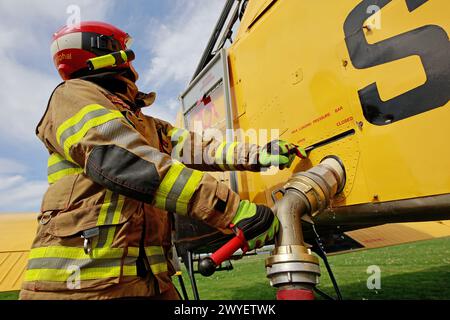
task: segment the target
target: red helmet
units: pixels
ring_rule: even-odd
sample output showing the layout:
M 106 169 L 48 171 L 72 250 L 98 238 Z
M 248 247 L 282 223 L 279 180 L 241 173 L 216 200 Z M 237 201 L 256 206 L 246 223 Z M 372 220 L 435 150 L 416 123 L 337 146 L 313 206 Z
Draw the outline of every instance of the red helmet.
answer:
M 81 22 L 81 23 L 64 27 L 53 35 L 53 41 L 51 47 L 51 53 L 56 67 L 61 77 L 65 80 L 71 79 L 82 75 L 86 75 L 88 71 L 87 60 L 95 57 L 104 55 L 113 52 L 127 49 L 131 46 L 132 38 L 125 32 L 109 24 L 101 22 Z M 119 68 L 127 68 L 131 66 L 129 62 L 116 67 Z

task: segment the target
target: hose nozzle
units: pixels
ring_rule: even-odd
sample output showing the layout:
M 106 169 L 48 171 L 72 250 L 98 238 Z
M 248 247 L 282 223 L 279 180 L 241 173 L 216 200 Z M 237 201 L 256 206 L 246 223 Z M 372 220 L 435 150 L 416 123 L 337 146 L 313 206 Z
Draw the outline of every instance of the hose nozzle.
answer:
M 280 230 L 277 237 L 275 249 L 270 257 L 266 258 L 266 268 L 267 276 L 270 280 L 271 285 L 278 288 L 277 299 L 310 299 L 314 298 L 312 291 L 319 281 L 320 271 L 318 258 L 312 255 L 304 242 L 301 221 L 304 216 L 313 217 L 325 210 L 334 196 L 343 190 L 345 183 L 345 169 L 340 159 L 334 156 L 324 158 L 321 163 L 305 172 L 301 172 L 293 175 L 282 189 L 274 191 L 273 196 L 276 207 L 277 216 L 280 222 Z M 281 192 L 283 196 L 280 200 L 276 200 L 275 194 Z

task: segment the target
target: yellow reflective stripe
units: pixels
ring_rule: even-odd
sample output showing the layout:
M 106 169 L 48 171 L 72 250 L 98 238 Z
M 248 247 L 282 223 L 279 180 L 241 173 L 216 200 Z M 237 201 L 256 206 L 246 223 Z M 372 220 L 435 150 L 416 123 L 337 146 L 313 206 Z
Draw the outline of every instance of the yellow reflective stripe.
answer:
M 227 169 L 225 165 L 224 166 L 223 151 L 224 147 L 226 146 L 226 142 L 222 142 L 218 147 L 215 154 L 215 162 L 222 170 L 226 171 Z
M 116 263 L 120 264 L 122 259 L 128 257 L 137 258 L 139 255 L 139 247 L 129 247 L 125 249 L 121 248 L 107 248 L 103 249 L 93 248 L 93 255 L 86 255 L 83 248 L 65 247 L 42 247 L 31 249 L 29 256 L 29 260 L 38 259 L 52 259 L 50 258 L 87 261 L 85 259 L 95 259 L 99 260 L 104 259 L 118 259 Z M 137 270 L 135 265 L 127 264 L 122 266 L 94 267 L 91 268 L 87 267 L 79 269 L 80 273 L 80 280 L 88 280 L 118 277 L 122 275 L 133 276 L 137 275 Z M 72 268 L 71 270 L 64 268 L 59 269 L 33 268 L 27 270 L 25 274 L 25 281 L 67 281 L 72 276 L 76 276 Z M 125 250 L 127 250 L 127 257 L 124 256 Z M 75 261 L 73 266 L 76 266 Z
M 119 277 L 122 273 L 129 276 L 137 274 L 137 270 L 136 266 L 126 266 L 122 267 L 119 266 L 115 267 L 93 268 L 80 268 L 79 280 L 92 280 L 99 279 L 112 278 Z M 34 269 L 30 270 L 27 270 L 25 274 L 24 281 L 45 281 L 64 282 L 68 281 L 69 277 L 75 277 L 74 269 Z
M 135 266 L 129 266 L 125 265 L 124 267 L 123 265 L 122 275 L 125 276 L 136 276 L 137 274 L 137 267 Z
M 92 254 L 88 255 L 85 253 L 83 248 L 73 247 L 54 246 L 52 247 L 43 247 L 31 249 L 29 255 L 29 259 L 48 258 L 78 259 L 82 259 L 91 258 L 100 259 L 121 258 L 124 254 L 124 248 L 92 248 Z M 135 251 L 130 251 L 130 248 L 128 248 L 128 256 L 138 257 L 138 254 L 135 254 Z
M 77 165 L 68 161 L 60 155 L 56 153 L 52 153 L 48 159 L 48 181 L 50 185 L 56 182 L 66 176 L 83 173 L 83 169 Z
M 61 136 L 64 131 L 68 129 L 82 120 L 85 115 L 91 112 L 96 110 L 105 109 L 103 106 L 96 104 L 91 104 L 93 105 L 88 105 L 83 108 L 74 116 L 70 118 L 61 124 L 58 128 L 56 133 L 58 145 L 60 142 Z
M 161 209 L 165 209 L 166 198 L 175 182 L 178 177 L 185 166 L 175 160 L 169 170 L 164 177 L 155 195 L 155 206 Z
M 97 226 L 108 225 L 115 225 L 119 223 L 121 214 L 125 199 L 123 195 L 115 194 L 111 190 L 106 190 L 104 201 L 100 210 L 99 216 L 98 217 Z M 111 206 L 115 206 L 111 218 L 111 215 L 108 216 L 108 212 Z M 114 200 L 112 199 L 114 194 Z
M 161 256 L 159 257 L 163 258 L 164 256 L 164 251 L 162 247 L 160 246 L 148 246 L 150 247 L 145 247 L 145 251 L 147 256 L 149 259 L 149 261 L 151 261 L 151 257 Z M 153 273 L 153 274 L 157 274 L 168 271 L 167 266 L 167 262 L 163 261 L 165 262 L 151 263 L 150 263 L 150 267 Z
M 51 185 L 52 184 L 56 182 L 62 178 L 69 175 L 79 174 L 84 172 L 83 169 L 79 168 L 69 168 L 57 172 L 48 176 L 48 181 Z
M 74 161 L 70 155 L 70 148 L 74 145 L 81 141 L 81 140 L 87 133 L 91 129 L 95 127 L 103 124 L 112 120 L 123 117 L 120 111 L 114 110 L 109 110 L 100 105 L 95 104 L 93 105 L 89 105 L 80 110 L 77 114 L 64 122 L 57 130 L 57 141 L 63 148 L 66 159 L 73 162 Z M 83 118 L 91 112 L 102 109 L 107 110 L 108 113 L 95 117 L 86 121 L 80 129 L 76 132 L 64 140 L 63 145 L 61 145 L 61 138 L 63 134 L 66 130 L 69 130 L 78 123 L 83 120 Z
M 169 129 L 168 136 L 171 137 L 176 134 L 177 131 L 179 130 L 181 129 L 179 129 L 175 127 L 173 128 L 170 130 Z
M 164 255 L 164 251 L 162 247 L 160 246 L 148 246 L 150 247 L 145 247 L 145 251 L 147 255 L 147 256 Z
M 105 198 L 100 210 L 99 216 L 98 217 L 97 226 L 100 226 L 105 224 L 106 217 L 108 209 L 111 203 L 112 192 L 110 190 L 106 190 Z
M 112 223 L 114 225 L 117 225 L 120 219 L 120 217 L 122 210 L 124 202 L 124 198 L 123 196 L 119 196 L 119 197 L 114 214 L 113 220 Z M 104 246 L 108 247 L 112 244 L 115 232 L 117 227 L 115 226 L 114 227 L 110 227 L 108 230 L 107 239 Z
M 203 172 L 195 170 L 188 169 L 182 164 L 178 162 L 174 162 L 161 183 L 155 195 L 155 206 L 161 209 L 170 211 L 173 210 L 179 214 L 187 214 L 188 205 L 203 176 Z M 183 180 L 187 178 L 187 182 Z
M 188 205 L 194 193 L 201 181 L 203 177 L 203 172 L 197 171 L 198 170 L 193 170 L 192 174 L 188 181 L 184 187 L 178 199 L 177 198 L 176 209 L 176 213 L 186 215 L 188 210 Z
M 120 218 L 121 214 L 125 199 L 124 196 L 120 195 L 119 195 L 116 207 L 116 210 L 115 210 L 113 219 L 112 224 L 115 225 L 119 223 Z
M 128 61 L 128 57 L 125 51 L 121 50 L 120 53 L 121 56 L 124 62 L 127 62 Z
M 140 256 L 139 255 L 139 248 L 137 247 L 128 247 L 127 250 L 127 256 L 136 257 Z
M 49 167 L 60 162 L 65 160 L 65 158 L 56 153 L 53 153 L 49 156 L 48 161 L 48 167 Z
M 157 263 L 159 264 L 154 264 L 150 265 L 150 267 L 154 275 L 161 273 L 166 272 L 168 271 L 167 264 L 168 263 Z
M 99 236 L 94 243 L 94 247 L 108 247 L 112 244 L 117 225 L 119 223 L 125 199 L 124 197 L 120 195 L 109 190 L 106 190 L 104 201 L 101 208 L 97 221 L 97 226 L 101 227 Z
M 105 242 L 103 246 L 104 247 L 110 247 L 113 241 L 115 232 L 116 232 L 117 226 L 110 226 L 108 227 L 107 228 L 107 237 Z
M 123 117 L 119 111 L 112 111 L 111 113 L 92 119 L 85 123 L 84 127 L 74 135 L 66 139 L 64 143 L 64 151 L 66 156 L 68 160 L 73 161 L 70 155 L 69 151 L 71 147 L 81 141 L 81 140 L 86 134 L 89 130 L 95 127 L 103 124 L 112 120 Z
M 233 142 L 228 148 L 226 155 L 226 162 L 230 170 L 235 170 L 234 163 L 234 157 L 235 149 L 238 144 L 238 142 Z

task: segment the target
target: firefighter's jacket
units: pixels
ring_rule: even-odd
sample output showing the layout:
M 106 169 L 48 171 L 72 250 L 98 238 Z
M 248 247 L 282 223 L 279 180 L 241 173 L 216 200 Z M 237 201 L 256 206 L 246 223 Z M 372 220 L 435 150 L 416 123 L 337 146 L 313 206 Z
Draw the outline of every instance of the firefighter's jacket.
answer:
M 67 81 L 56 88 L 50 100 L 46 111 L 37 128 L 37 135 L 49 151 L 48 168 L 49 187 L 44 197 L 38 218 L 39 226 L 30 254 L 20 299 L 106 299 L 126 297 L 142 297 L 158 295 L 172 288 L 170 276 L 175 273 L 170 262 L 171 234 L 170 212 L 199 219 L 225 232 L 229 232 L 228 227 L 238 207 L 240 197 L 225 185 L 203 171 L 224 170 L 260 170 L 257 161 L 258 147 L 250 144 L 225 143 L 212 139 L 192 138 L 195 134 L 173 127 L 168 123 L 145 115 L 138 109 L 134 109 L 116 94 L 91 81 L 77 79 Z M 183 164 L 171 157 L 174 147 L 181 159 L 196 160 L 196 164 Z M 201 161 L 194 157 L 196 148 L 201 150 Z

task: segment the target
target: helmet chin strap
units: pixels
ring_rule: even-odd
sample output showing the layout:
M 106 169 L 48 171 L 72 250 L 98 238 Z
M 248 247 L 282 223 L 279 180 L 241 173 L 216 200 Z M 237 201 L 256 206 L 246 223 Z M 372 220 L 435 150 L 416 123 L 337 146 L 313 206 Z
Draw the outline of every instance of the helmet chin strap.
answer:
M 132 64 L 130 62 L 129 67 L 128 69 L 127 67 L 127 73 L 131 73 L 132 74 L 128 76 L 131 76 L 128 78 L 134 82 L 137 82 L 138 78 L 139 80 L 139 75 L 138 73 Z

